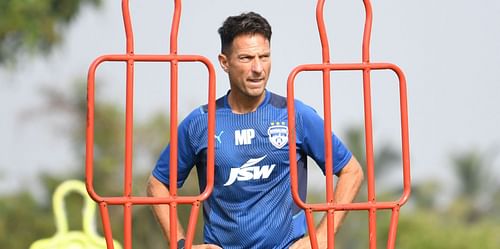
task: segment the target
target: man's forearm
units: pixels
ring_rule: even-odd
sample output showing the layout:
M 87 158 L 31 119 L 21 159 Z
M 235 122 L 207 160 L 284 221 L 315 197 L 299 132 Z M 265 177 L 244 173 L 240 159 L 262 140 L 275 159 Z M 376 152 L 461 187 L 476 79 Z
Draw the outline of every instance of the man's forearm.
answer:
M 353 156 L 341 172 L 334 193 L 335 202 L 344 204 L 352 202 L 356 196 L 359 190 L 363 180 L 363 172 L 361 167 L 356 159 Z M 316 229 L 316 235 L 318 244 L 318 248 L 327 248 L 328 242 L 328 235 L 327 214 L 325 214 Z M 338 231 L 347 213 L 346 211 L 336 211 L 334 214 L 334 234 Z M 289 248 L 295 249 L 310 248 L 310 237 L 306 236 L 294 244 Z
M 164 205 L 153 205 L 153 212 L 156 218 L 162 229 L 163 234 L 168 241 L 170 241 L 170 206 L 166 204 Z M 148 196 L 155 197 L 169 197 L 170 195 L 168 189 L 159 181 L 155 177 L 151 176 L 149 180 L 147 190 Z M 185 234 L 183 229 L 177 217 L 176 216 L 177 228 L 177 240 L 185 238 Z
M 336 185 L 334 197 L 335 197 L 335 203 L 339 204 L 343 204 L 352 203 L 358 193 L 363 180 L 363 171 L 356 158 L 352 157 L 346 166 L 342 171 L 339 176 L 338 181 Z M 325 214 L 317 228 L 318 243 L 320 245 L 324 244 L 326 247 L 327 241 L 327 214 Z M 334 233 L 336 233 L 340 227 L 348 211 L 336 211 L 334 214 Z

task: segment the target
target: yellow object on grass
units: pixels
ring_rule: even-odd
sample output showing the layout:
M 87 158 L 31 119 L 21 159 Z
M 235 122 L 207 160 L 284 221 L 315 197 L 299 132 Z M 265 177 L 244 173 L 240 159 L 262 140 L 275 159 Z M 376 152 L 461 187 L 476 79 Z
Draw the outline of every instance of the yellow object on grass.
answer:
M 83 182 L 76 180 L 68 180 L 58 186 L 53 196 L 53 207 L 57 231 L 55 235 L 49 238 L 43 239 L 36 241 L 31 245 L 30 249 L 106 249 L 106 242 L 104 238 L 99 236 L 95 229 L 95 215 L 96 205 L 94 201 L 89 197 Z M 83 218 L 82 222 L 84 230 L 80 231 L 75 230 L 69 231 L 66 211 L 64 204 L 64 197 L 71 192 L 76 192 L 82 195 L 84 202 L 84 206 L 82 210 Z M 114 249 L 122 249 L 121 245 L 117 242 L 113 241 Z

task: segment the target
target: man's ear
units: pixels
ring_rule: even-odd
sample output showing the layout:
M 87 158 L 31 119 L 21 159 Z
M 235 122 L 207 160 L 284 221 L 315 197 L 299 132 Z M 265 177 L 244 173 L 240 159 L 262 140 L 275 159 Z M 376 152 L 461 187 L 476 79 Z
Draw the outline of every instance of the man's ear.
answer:
M 221 67 L 225 72 L 228 72 L 228 61 L 227 56 L 221 53 L 221 54 L 218 55 L 218 59 Z

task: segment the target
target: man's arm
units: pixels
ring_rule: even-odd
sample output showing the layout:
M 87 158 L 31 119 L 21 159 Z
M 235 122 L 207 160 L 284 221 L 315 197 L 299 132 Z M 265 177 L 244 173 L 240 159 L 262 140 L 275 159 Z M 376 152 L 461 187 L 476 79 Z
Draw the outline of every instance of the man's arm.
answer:
M 153 205 L 153 212 L 156 218 L 162 229 L 163 234 L 168 241 L 170 241 L 170 209 L 168 204 L 163 205 Z M 150 176 L 148 184 L 147 189 L 148 196 L 153 197 L 170 197 L 170 193 L 166 186 L 155 177 L 154 176 Z M 177 240 L 185 239 L 185 234 L 182 225 L 177 217 Z
M 170 212 L 169 205 L 165 204 L 166 205 L 153 205 L 153 212 L 162 229 L 164 235 L 168 243 L 170 240 Z M 170 197 L 170 193 L 165 185 L 153 176 L 150 176 L 148 184 L 147 189 L 148 196 L 153 197 Z M 177 216 L 176 223 L 177 221 L 177 240 L 185 239 L 185 233 L 181 224 Z M 193 245 L 191 249 L 222 249 L 218 246 L 213 244 L 204 244 L 200 245 Z M 184 249 L 183 247 L 178 249 Z
M 344 168 L 340 172 L 334 195 L 336 203 L 340 203 L 344 204 L 352 202 L 358 193 L 364 177 L 362 169 L 359 163 L 353 155 L 350 160 Z M 327 216 L 326 212 L 316 230 L 316 234 L 319 248 L 327 248 Z M 348 211 L 336 211 L 334 217 L 334 231 L 336 234 Z M 310 248 L 310 244 L 309 235 L 295 242 L 289 249 Z

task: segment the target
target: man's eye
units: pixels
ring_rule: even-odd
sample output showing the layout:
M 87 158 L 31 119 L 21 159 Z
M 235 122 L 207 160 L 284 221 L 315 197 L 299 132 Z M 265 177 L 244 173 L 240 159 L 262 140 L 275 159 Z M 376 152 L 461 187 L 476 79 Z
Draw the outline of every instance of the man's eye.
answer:
M 251 60 L 251 57 L 246 56 L 242 56 L 241 58 L 240 56 L 240 61 L 245 62 L 247 62 Z

